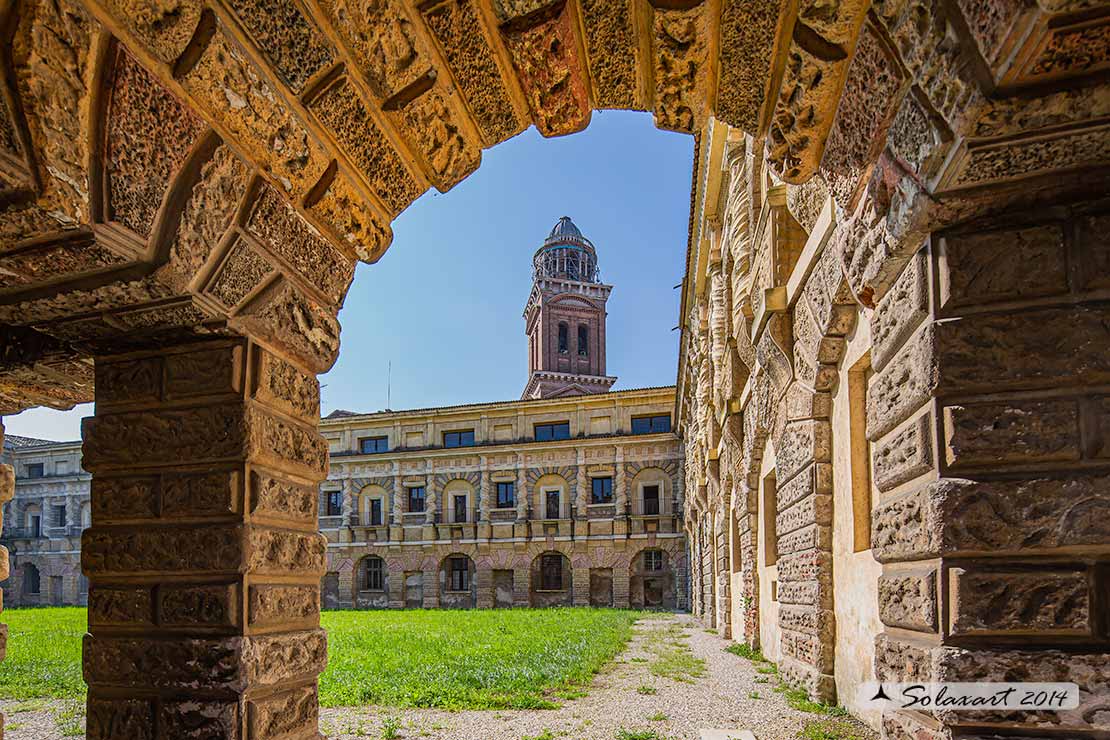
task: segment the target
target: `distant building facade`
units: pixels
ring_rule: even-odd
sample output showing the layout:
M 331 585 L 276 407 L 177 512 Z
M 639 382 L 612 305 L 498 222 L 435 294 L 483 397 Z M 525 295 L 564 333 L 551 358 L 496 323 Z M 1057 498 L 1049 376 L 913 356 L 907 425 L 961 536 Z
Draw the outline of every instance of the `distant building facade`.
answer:
M 88 588 L 80 568 L 81 533 L 91 520 L 90 497 L 90 475 L 81 468 L 81 442 L 55 442 L 6 434 L 3 441 L 4 462 L 12 465 L 16 475 L 15 496 L 4 505 L 3 528 L 0 540 L 9 552 L 9 579 L 3 583 L 4 604 L 8 606 L 58 605 L 86 604 Z
M 688 608 L 688 566 L 683 522 L 684 480 L 681 442 L 672 430 L 675 387 L 609 391 L 617 378 L 606 375 L 605 344 L 606 302 L 613 287 L 600 283 L 596 250 L 568 217 L 558 221 L 533 258 L 533 285 L 524 311 L 530 374 L 520 400 L 369 414 L 336 411 L 320 421 L 331 455 L 328 477 L 319 491 L 319 527 L 328 540 L 328 570 L 321 593 L 326 608 L 446 608 L 576 605 Z M 80 533 L 90 522 L 90 476 L 81 469 L 81 443 L 45 441 L 6 435 L 3 455 L 16 471 L 16 495 L 6 506 L 1 541 L 11 552 L 11 574 L 3 584 L 5 602 L 11 606 L 85 604 L 88 590 L 80 569 Z

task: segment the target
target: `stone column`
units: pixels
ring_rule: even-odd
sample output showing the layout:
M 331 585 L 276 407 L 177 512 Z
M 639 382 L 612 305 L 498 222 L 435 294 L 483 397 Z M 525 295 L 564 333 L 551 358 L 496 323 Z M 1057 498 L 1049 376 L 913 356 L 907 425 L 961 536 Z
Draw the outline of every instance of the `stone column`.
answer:
M 399 462 L 393 461 L 393 480 L 392 503 L 390 515 L 390 540 L 397 542 L 403 540 L 403 513 L 406 505 L 405 498 L 406 490 L 403 483 Z
M 487 458 L 481 455 L 480 462 L 480 470 L 478 500 L 479 506 L 479 517 L 477 535 L 478 539 L 489 539 L 491 535 L 490 512 L 494 505 L 491 499 L 491 484 Z
M 518 455 L 515 487 L 517 499 L 517 520 L 514 535 L 518 537 L 529 537 L 529 505 L 526 473 L 523 453 Z
M 425 504 L 425 525 L 430 526 L 434 525 L 436 521 L 436 516 L 438 508 L 437 493 L 435 485 L 435 476 L 432 462 L 428 459 L 427 468 L 425 490 L 426 499 Z
M 623 447 L 618 445 L 615 451 L 614 466 L 615 470 L 614 479 L 614 535 L 625 535 L 628 531 L 628 507 L 629 498 L 626 481 Z
M 0 512 L 2 512 L 6 504 L 14 497 L 14 470 L 12 466 L 7 464 L 0 464 Z M 7 548 L 0 545 L 0 580 L 7 580 L 10 574 L 9 569 L 9 560 Z M 0 659 L 5 655 L 7 638 L 7 625 L 0 624 Z M 0 449 L 2 449 L 4 430 L 2 420 L 0 420 Z M 4 716 L 0 713 L 0 739 L 3 735 Z M 4 525 L 2 513 L 0 513 L 0 531 Z M 15 589 L 14 578 L 11 584 Z
M 325 570 L 325 540 L 318 532 L 315 497 L 328 465 L 327 445 L 318 433 L 319 393 L 317 379 L 245 340 L 221 340 L 96 359 L 95 416 L 84 420 L 84 467 L 92 473 L 92 526 L 82 536 L 82 566 L 90 581 L 89 632 L 84 641 L 84 676 L 88 683 L 87 735 L 89 739 L 215 737 L 239 740 L 282 737 L 317 738 L 317 677 L 326 662 L 326 639 L 319 625 L 320 579 Z

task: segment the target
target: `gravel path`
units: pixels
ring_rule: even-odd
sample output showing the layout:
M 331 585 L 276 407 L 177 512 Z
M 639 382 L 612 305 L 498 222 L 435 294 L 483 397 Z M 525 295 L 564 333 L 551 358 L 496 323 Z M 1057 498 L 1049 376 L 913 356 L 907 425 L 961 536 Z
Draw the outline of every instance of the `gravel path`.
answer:
M 320 730 L 331 739 L 390 738 L 389 727 L 395 728 L 397 739 L 465 740 L 617 740 L 619 731 L 637 732 L 654 731 L 658 740 L 697 740 L 699 728 L 751 729 L 759 740 L 793 740 L 807 723 L 826 721 L 824 716 L 799 712 L 788 707 L 782 695 L 773 691 L 776 679 L 759 674 L 751 662 L 724 651 L 728 642 L 705 630 L 686 614 L 638 622 L 630 645 L 617 660 L 597 675 L 586 697 L 564 702 L 559 710 L 483 711 L 400 710 L 380 707 L 321 709 Z M 57 716 L 64 709 L 63 702 L 2 702 L 0 708 L 7 716 L 6 740 L 61 740 L 63 736 Z M 653 675 L 651 667 L 660 645 L 674 647 L 677 642 L 686 645 L 693 657 L 706 661 L 703 676 L 686 681 Z M 852 731 L 848 737 L 870 740 L 876 736 L 852 720 L 831 720 Z

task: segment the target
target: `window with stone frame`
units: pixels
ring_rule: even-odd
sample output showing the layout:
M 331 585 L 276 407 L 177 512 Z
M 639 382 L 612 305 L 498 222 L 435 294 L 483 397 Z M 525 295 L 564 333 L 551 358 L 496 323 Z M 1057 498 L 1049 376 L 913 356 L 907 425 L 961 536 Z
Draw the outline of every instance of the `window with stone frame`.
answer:
M 475 435 L 473 429 L 465 430 L 452 431 L 443 433 L 443 446 L 448 448 L 475 446 Z
M 45 468 L 44 463 L 30 463 L 25 466 L 26 477 L 31 478 L 37 478 L 44 477 L 45 473 Z
M 569 351 L 568 327 L 566 323 L 559 322 L 558 327 L 558 352 L 561 354 L 567 354 Z
M 381 557 L 373 556 L 368 556 L 362 560 L 363 568 L 363 576 L 361 584 L 362 590 L 371 591 L 380 591 L 384 590 L 384 562 Z
M 453 497 L 453 514 L 455 523 L 464 523 L 468 521 L 468 496 L 465 494 L 455 494 Z
M 554 441 L 570 439 L 570 431 L 569 422 L 564 421 L 562 422 L 553 422 L 537 424 L 534 425 L 534 437 L 535 441 Z
M 644 485 L 642 489 L 642 494 L 643 514 L 646 516 L 656 516 L 660 514 L 660 485 L 656 484 Z
M 671 420 L 670 415 L 666 414 L 658 415 L 637 416 L 632 418 L 632 434 L 646 434 L 663 433 L 671 431 Z
M 656 550 L 644 551 L 644 570 L 650 572 L 657 572 L 663 570 L 664 557 L 662 551 Z
M 450 577 L 449 590 L 457 592 L 469 591 L 470 587 L 470 576 L 469 559 L 464 556 L 452 556 L 449 562 L 449 575 Z
M 583 324 L 579 324 L 577 328 L 577 354 L 584 357 L 589 355 L 589 329 L 587 325 Z
M 511 482 L 497 482 L 496 487 L 496 508 L 502 509 L 515 507 L 515 483 Z
M 612 503 L 613 497 L 613 493 L 612 486 L 613 482 L 611 477 L 599 477 L 591 479 L 592 495 L 592 504 L 607 504 Z
M 548 553 L 541 556 L 540 572 L 541 578 L 541 589 L 545 591 L 556 591 L 563 590 L 563 556 L 557 553 Z
M 359 449 L 361 453 L 366 454 L 389 452 L 388 440 L 388 436 L 374 436 L 376 437 L 359 438 Z
M 325 515 L 331 517 L 336 516 L 340 516 L 342 512 L 342 491 L 328 491 L 326 494 L 326 506 Z
M 561 513 L 560 490 L 549 490 L 545 492 L 545 515 L 547 519 L 560 519 Z
M 372 498 L 369 502 L 369 522 L 370 526 L 382 526 L 384 521 L 383 512 L 383 500 L 380 498 Z
M 53 512 L 54 526 L 58 527 L 62 527 L 66 526 L 67 514 L 66 505 L 64 504 L 53 506 Z
M 425 511 L 426 503 L 425 487 L 421 486 L 413 486 L 408 488 L 408 513 L 419 513 Z

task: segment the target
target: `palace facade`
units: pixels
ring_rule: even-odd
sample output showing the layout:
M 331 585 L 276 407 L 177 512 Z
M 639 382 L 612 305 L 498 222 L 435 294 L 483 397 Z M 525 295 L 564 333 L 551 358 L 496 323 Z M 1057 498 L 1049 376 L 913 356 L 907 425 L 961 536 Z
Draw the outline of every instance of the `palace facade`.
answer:
M 319 529 L 327 537 L 327 572 L 322 581 L 322 605 L 333 608 L 406 608 L 583 605 L 660 608 L 687 608 L 687 560 L 682 521 L 684 484 L 681 445 L 672 430 L 674 386 L 610 392 L 616 378 L 605 374 L 605 305 L 612 287 L 600 282 L 595 247 L 566 216 L 557 223 L 533 257 L 533 284 L 524 313 L 530 372 L 520 400 L 435 408 L 362 414 L 339 410 L 322 419 L 319 428 L 329 448 L 329 472 L 319 491 Z M 15 497 L 6 504 L 2 540 L 11 557 L 11 577 L 4 582 L 5 602 L 12 606 L 86 604 L 87 582 L 80 570 L 81 533 L 90 523 L 90 475 L 81 468 L 81 442 L 56 442 L 6 435 L 3 448 L 16 473 Z

